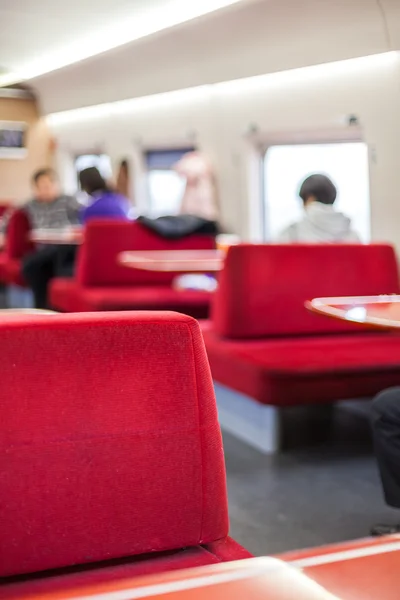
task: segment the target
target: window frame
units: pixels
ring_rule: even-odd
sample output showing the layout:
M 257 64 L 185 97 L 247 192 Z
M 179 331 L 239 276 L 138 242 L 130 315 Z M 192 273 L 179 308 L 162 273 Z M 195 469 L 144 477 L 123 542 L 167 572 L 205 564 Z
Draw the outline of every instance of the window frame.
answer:
M 149 214 L 153 214 L 154 204 L 151 194 L 150 189 L 149 177 L 148 176 L 151 171 L 173 171 L 172 167 L 156 168 L 149 168 L 147 157 L 148 153 L 161 153 L 184 151 L 182 157 L 186 154 L 198 151 L 198 146 L 194 143 L 186 140 L 186 142 L 181 140 L 181 142 L 160 144 L 150 144 L 140 147 L 141 159 L 141 163 L 143 166 L 143 172 L 145 179 L 145 190 L 147 210 Z
M 315 130 L 277 133 L 266 136 L 258 136 L 254 143 L 258 153 L 260 173 L 260 194 L 258 200 L 258 213 L 261 220 L 260 232 L 263 242 L 266 243 L 270 242 L 267 224 L 267 207 L 265 169 L 264 167 L 267 154 L 270 148 L 280 146 L 332 145 L 354 143 L 362 143 L 366 145 L 369 158 L 371 149 L 364 137 L 361 128 L 356 125 L 345 129 L 319 130 Z M 371 191 L 371 161 L 369 160 L 369 167 L 368 171 L 369 179 L 368 184 Z M 371 201 L 370 203 L 370 214 L 371 212 Z

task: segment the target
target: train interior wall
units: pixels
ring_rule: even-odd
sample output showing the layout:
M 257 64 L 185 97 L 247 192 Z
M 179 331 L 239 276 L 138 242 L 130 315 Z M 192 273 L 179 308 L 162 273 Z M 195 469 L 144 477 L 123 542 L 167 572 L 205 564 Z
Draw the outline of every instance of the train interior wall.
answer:
M 363 139 L 369 146 L 372 240 L 387 240 L 400 246 L 400 235 L 396 224 L 400 216 L 400 206 L 396 199 L 396 192 L 400 187 L 398 160 L 400 153 L 400 117 L 398 109 L 400 98 L 400 58 L 396 52 L 274 74 L 161 95 L 55 115 L 50 118 L 50 124 L 57 141 L 59 166 L 68 182 L 73 154 L 99 151 L 109 154 L 114 163 L 128 155 L 135 167 L 135 194 L 140 210 L 146 210 L 144 183 L 143 150 L 149 148 L 171 147 L 195 144 L 210 156 L 216 166 L 224 226 L 246 238 L 256 239 L 260 236 L 261 184 L 257 162 L 262 154 L 260 148 L 277 143 Z M 349 115 L 357 115 L 358 127 L 348 125 Z

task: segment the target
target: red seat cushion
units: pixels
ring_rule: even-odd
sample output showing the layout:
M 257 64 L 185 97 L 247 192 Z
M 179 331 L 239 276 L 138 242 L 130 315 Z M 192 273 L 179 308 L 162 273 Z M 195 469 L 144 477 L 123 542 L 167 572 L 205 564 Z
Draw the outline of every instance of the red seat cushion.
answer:
M 0 577 L 208 544 L 227 537 L 228 519 L 223 449 L 209 367 L 199 326 L 192 318 L 172 313 L 112 313 L 24 316 L 12 321 L 0 317 L 2 417 L 0 428 L 0 454 L 3 458 L 0 473 L 1 505 Z
M 304 309 L 305 301 L 318 297 L 341 296 L 363 296 L 396 293 L 400 292 L 397 264 L 394 249 L 388 245 L 289 245 L 285 246 L 263 245 L 243 245 L 231 247 L 219 279 L 219 287 L 215 295 L 212 312 L 215 331 L 225 338 L 263 338 L 277 336 L 316 335 L 323 333 L 332 333 L 356 331 L 356 327 L 347 323 L 314 315 Z
M 78 589 L 84 594 L 86 587 L 121 581 L 143 576 L 189 568 L 193 568 L 235 560 L 251 558 L 251 554 L 229 538 L 225 538 L 207 546 L 201 546 L 175 551 L 122 560 L 113 564 L 95 565 L 66 572 L 49 573 L 45 576 L 41 575 L 35 579 L 30 577 L 21 581 L 16 578 L 0 586 L 0 595 L 2 599 L 15 599 L 25 595 L 64 592 L 67 596 L 69 590 Z
M 83 291 L 80 285 L 76 281 L 75 279 L 69 278 L 55 278 L 50 282 L 49 287 L 48 296 L 50 305 L 55 309 L 64 312 L 80 312 L 80 303 L 79 298 Z
M 0 252 L 0 283 L 4 283 L 6 282 L 5 277 L 5 265 L 7 261 L 7 254 L 3 251 L 4 252 Z
M 172 283 L 177 273 L 166 273 L 127 268 L 119 263 L 118 257 L 121 252 L 129 250 L 155 250 L 210 249 L 215 248 L 215 239 L 211 236 L 192 235 L 179 240 L 167 240 L 157 235 L 136 222 L 124 222 L 99 220 L 87 223 L 84 242 L 78 253 L 75 280 L 71 281 L 57 279 L 51 284 L 49 298 L 52 305 L 59 310 L 67 312 L 120 310 L 172 310 L 182 312 L 197 318 L 204 318 L 208 316 L 211 297 L 210 293 L 201 291 L 180 291 L 172 289 Z
M 238 341 L 221 339 L 212 329 L 206 321 L 202 327 L 208 355 L 214 380 L 226 386 L 251 397 L 261 403 L 279 406 L 326 402 L 330 402 L 341 399 L 372 396 L 386 387 L 399 384 L 400 378 L 400 335 L 366 333 L 312 337 Z
M 170 250 L 211 249 L 215 248 L 215 239 L 211 236 L 191 235 L 178 240 L 169 240 L 161 237 L 137 222 L 130 222 L 101 220 L 97 221 L 93 220 L 88 223 L 85 230 L 85 238 L 78 255 L 76 271 L 76 278 L 82 286 L 101 288 L 108 286 L 112 287 L 123 286 L 136 286 L 147 287 L 152 285 L 159 286 L 170 286 L 177 273 L 149 271 L 129 268 L 120 264 L 118 258 L 120 253 L 125 251 Z
M 4 276 L 4 280 L 7 284 L 20 286 L 22 287 L 26 285 L 22 274 L 21 268 L 22 264 L 21 260 L 17 259 L 8 258 L 5 263 L 3 269 Z
M 103 311 L 116 310 L 171 310 L 185 313 L 198 318 L 207 317 L 212 296 L 209 292 L 192 290 L 176 290 L 168 286 L 131 286 L 93 287 L 85 288 L 72 279 L 57 279 L 52 282 L 50 289 L 50 303 L 56 309 L 67 312 Z
M 5 249 L 1 256 L 0 267 L 0 279 L 5 283 L 12 285 L 25 286 L 25 282 L 21 272 L 21 260 L 25 255 L 34 250 L 34 246 L 30 239 L 30 224 L 27 214 L 22 210 L 14 210 L 7 225 L 5 245 Z

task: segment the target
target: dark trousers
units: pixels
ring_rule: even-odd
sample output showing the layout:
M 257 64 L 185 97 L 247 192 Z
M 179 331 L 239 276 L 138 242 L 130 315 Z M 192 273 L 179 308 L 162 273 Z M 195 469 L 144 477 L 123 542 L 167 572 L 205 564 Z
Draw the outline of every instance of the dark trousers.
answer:
M 49 308 L 47 297 L 48 286 L 50 281 L 55 277 L 72 277 L 73 275 L 76 252 L 76 246 L 60 245 L 46 245 L 24 259 L 22 269 L 24 279 L 32 290 L 34 297 L 35 307 L 40 309 Z
M 372 423 L 376 453 L 385 497 L 387 504 L 396 508 L 400 508 L 400 387 L 396 387 L 382 392 L 374 401 L 372 407 Z

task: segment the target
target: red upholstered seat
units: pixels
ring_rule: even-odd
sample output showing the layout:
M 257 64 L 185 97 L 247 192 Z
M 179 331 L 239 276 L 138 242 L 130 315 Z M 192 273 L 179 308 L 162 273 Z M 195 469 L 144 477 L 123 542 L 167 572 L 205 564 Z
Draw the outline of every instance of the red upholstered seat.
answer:
M 12 209 L 13 202 L 11 201 L 0 200 L 0 217 L 2 217 L 8 211 Z
M 4 279 L 7 284 L 16 285 L 21 287 L 25 287 L 25 282 L 21 270 L 22 263 L 21 259 L 16 259 L 8 258 L 5 263 L 3 269 Z
M 222 336 L 232 338 L 257 338 L 337 333 L 355 330 L 355 326 L 339 321 L 321 318 L 307 311 L 303 306 L 306 301 L 316 297 L 373 295 L 398 293 L 400 289 L 396 257 L 392 246 L 382 245 L 246 245 L 232 247 L 228 254 L 225 268 L 220 275 L 218 292 L 213 305 L 213 323 L 215 331 Z
M 153 250 L 212 249 L 215 245 L 215 240 L 210 236 L 190 236 L 181 240 L 165 240 L 136 222 L 102 221 L 88 223 L 85 233 L 85 240 L 79 252 L 75 279 L 69 283 L 55 279 L 50 286 L 50 303 L 57 309 L 65 312 L 74 311 L 84 311 L 140 309 L 160 309 L 181 311 L 199 318 L 207 317 L 211 298 L 211 294 L 207 292 L 181 291 L 172 289 L 172 283 L 177 273 L 160 273 L 128 268 L 119 264 L 118 256 L 121 252 L 129 250 Z
M 192 290 L 178 291 L 169 286 L 127 286 L 97 287 L 93 288 L 80 285 L 76 280 L 70 279 L 56 278 L 52 284 L 51 291 L 51 303 L 58 308 L 63 307 L 64 312 L 74 312 L 120 310 L 170 310 L 180 312 L 189 311 L 191 315 L 200 318 L 206 316 L 210 298 L 210 292 Z
M 250 397 L 263 404 L 282 406 L 331 402 L 340 399 L 372 396 L 387 387 L 398 385 L 400 380 L 400 336 L 381 334 L 347 334 L 289 339 L 277 339 L 242 341 L 222 340 L 213 332 L 205 328 L 203 333 L 214 379 L 218 382 Z
M 2 379 L 1 393 L 2 421 L 0 428 L 1 495 L 0 578 L 131 557 L 118 566 L 107 564 L 111 576 L 136 574 L 250 556 L 227 537 L 228 523 L 224 460 L 211 377 L 198 324 L 189 317 L 172 313 L 124 313 L 73 314 L 0 318 Z M 88 572 L 88 578 L 104 577 L 91 568 Z M 86 577 L 75 570 L 75 577 Z
M 23 286 L 25 285 L 21 271 L 21 259 L 34 249 L 34 245 L 30 240 L 30 232 L 31 228 L 28 217 L 23 210 L 15 210 L 11 216 L 7 226 L 5 248 L 2 254 L 3 258 L 0 264 L 0 273 L 2 277 L 2 281 L 8 284 Z
M 0 253 L 0 283 L 4 283 L 5 281 L 5 270 L 4 272 L 5 265 L 7 261 L 7 256 L 5 252 L 3 251 L 1 252 Z
M 220 277 L 220 286 L 215 296 L 212 321 L 202 325 L 213 376 L 217 382 L 249 396 L 261 403 L 279 406 L 333 401 L 343 398 L 368 396 L 400 381 L 400 336 L 386 333 L 371 333 L 361 327 L 311 314 L 304 307 L 305 301 L 321 296 L 372 295 L 382 293 L 395 293 L 399 291 L 397 265 L 393 249 L 386 245 L 356 246 L 265 246 L 235 246 L 229 251 L 225 268 Z

